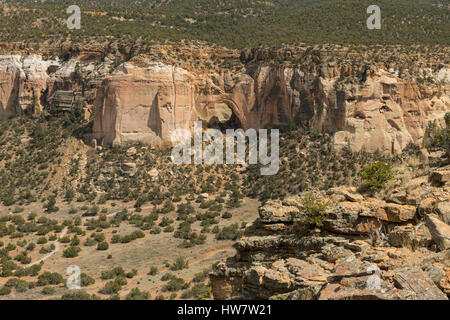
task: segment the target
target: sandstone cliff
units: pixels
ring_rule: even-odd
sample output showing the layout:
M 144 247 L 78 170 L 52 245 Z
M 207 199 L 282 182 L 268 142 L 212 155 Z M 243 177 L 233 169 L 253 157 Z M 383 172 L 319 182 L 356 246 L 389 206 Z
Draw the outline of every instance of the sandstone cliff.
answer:
M 195 119 L 195 88 L 193 82 L 193 76 L 185 70 L 171 66 L 157 63 L 151 64 L 145 67 L 141 67 L 126 63 L 118 68 L 111 76 L 106 77 L 97 93 L 94 126 L 95 137 L 102 140 L 102 144 L 122 144 L 134 142 L 148 143 L 157 146 L 167 146 L 170 142 L 170 133 L 176 129 L 190 129 Z
M 436 67 L 434 62 L 417 67 L 414 74 L 427 75 L 427 83 L 413 78 L 411 71 L 401 78 L 394 67 L 388 71 L 377 63 L 352 64 L 351 60 L 339 60 L 341 56 L 352 56 L 342 50 L 319 52 L 304 50 L 282 51 L 284 62 L 274 61 L 282 53 L 261 50 L 250 53 L 243 51 L 240 61 L 234 52 L 223 50 L 177 49 L 160 46 L 118 65 L 118 58 L 110 54 L 106 57 L 99 48 L 77 49 L 74 57 L 65 61 L 59 59 L 47 60 L 38 55 L 13 55 L 0 57 L 0 117 L 4 119 L 27 110 L 37 114 L 49 103 L 56 90 L 70 90 L 82 96 L 86 107 L 95 111 L 93 137 L 101 144 L 121 144 L 141 142 L 161 147 L 169 147 L 171 131 L 180 128 L 192 128 L 192 121 L 200 119 L 211 125 L 231 121 L 230 127 L 255 128 L 308 124 L 317 129 L 333 133 L 336 146 L 350 146 L 353 150 L 380 151 L 384 153 L 401 152 L 410 142 L 421 143 L 427 126 L 434 121 L 442 124 L 445 113 L 450 110 L 449 88 L 450 84 L 450 70 L 443 65 Z M 217 56 L 234 63 L 233 67 L 225 68 L 211 65 L 207 60 Z M 190 59 L 183 61 L 172 56 Z

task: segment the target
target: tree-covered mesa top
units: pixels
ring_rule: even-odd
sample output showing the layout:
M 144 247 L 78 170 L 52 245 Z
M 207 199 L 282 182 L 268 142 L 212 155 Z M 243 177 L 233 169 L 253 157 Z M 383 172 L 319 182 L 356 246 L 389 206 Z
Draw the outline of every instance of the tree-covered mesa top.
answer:
M 68 15 L 66 11 L 67 7 L 74 4 L 72 0 L 2 0 L 0 10 L 0 41 L 40 41 L 70 37 L 74 41 L 84 41 L 109 37 L 134 40 L 139 39 L 144 43 L 153 43 L 178 42 L 182 40 L 199 40 L 235 48 L 305 43 L 312 44 L 332 43 L 339 44 L 406 44 L 449 45 L 450 39 L 449 0 L 379 0 L 375 2 L 381 9 L 381 30 L 368 30 L 366 23 L 368 17 L 367 8 L 375 3 L 371 0 L 276 0 L 272 1 L 254 0 L 84 0 L 75 1 L 81 10 L 81 29 L 69 30 L 66 25 Z

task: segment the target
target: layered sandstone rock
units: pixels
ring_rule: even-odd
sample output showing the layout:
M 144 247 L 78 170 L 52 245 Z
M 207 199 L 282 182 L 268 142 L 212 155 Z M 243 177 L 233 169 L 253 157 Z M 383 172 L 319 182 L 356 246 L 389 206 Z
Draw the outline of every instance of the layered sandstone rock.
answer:
M 350 188 L 343 187 L 331 189 L 326 193 L 329 203 L 325 220 L 322 228 L 308 226 L 305 209 L 299 196 L 290 197 L 284 200 L 271 200 L 259 209 L 259 218 L 246 231 L 245 236 L 235 244 L 236 255 L 219 263 L 210 275 L 214 299 L 255 299 L 336 300 L 374 299 L 391 300 L 403 299 L 422 300 L 447 300 L 450 293 L 450 252 L 448 246 L 448 224 L 444 221 L 445 217 L 435 215 L 445 210 L 441 203 L 448 204 L 450 200 L 448 185 L 436 187 L 425 181 L 416 191 L 417 207 L 409 204 L 406 198 L 393 203 L 388 200 L 363 197 Z M 433 204 L 426 210 L 428 202 Z
M 19 81 L 21 70 L 21 65 L 20 56 L 0 56 L 0 119 L 5 119 L 15 115 L 15 106 L 19 89 Z
M 192 122 L 195 118 L 194 107 L 195 89 L 192 82 L 192 76 L 185 70 L 162 64 L 156 63 L 141 67 L 126 63 L 116 70 L 111 76 L 104 79 L 102 86 L 97 92 L 94 131 L 95 138 L 102 140 L 102 144 L 124 144 L 134 142 L 141 142 L 165 147 L 171 143 L 170 136 L 175 129 L 188 129 L 192 126 Z
M 58 60 L 45 60 L 39 55 L 26 55 L 22 56 L 16 55 L 11 56 L 0 56 L 0 119 L 5 119 L 16 115 L 26 111 L 35 114 L 42 112 L 44 106 L 48 104 L 48 101 L 53 92 L 59 88 L 72 88 L 72 80 L 73 70 L 67 70 L 67 65 L 71 63 L 62 63 Z
M 106 143 L 120 143 L 130 141 L 150 142 L 160 145 L 169 140 L 169 133 L 176 128 L 190 128 L 189 121 L 200 119 L 208 122 L 213 116 L 222 121 L 229 119 L 232 112 L 237 120 L 236 126 L 244 128 L 260 128 L 306 122 L 317 128 L 335 133 L 335 144 L 341 147 L 349 145 L 353 150 L 378 151 L 385 153 L 401 152 L 409 143 L 420 143 L 430 122 L 436 121 L 442 125 L 445 113 L 450 110 L 450 101 L 448 95 L 448 78 L 439 73 L 440 85 L 425 87 L 403 81 L 394 75 L 381 69 L 369 72 L 364 82 L 340 83 L 341 70 L 333 65 L 320 70 L 305 71 L 285 65 L 267 66 L 263 65 L 251 66 L 236 74 L 224 72 L 207 76 L 184 72 L 172 66 L 140 68 L 126 63 L 126 75 L 117 74 L 105 79 L 97 106 L 101 117 L 96 119 L 95 131 L 104 137 Z M 145 127 L 140 122 L 145 111 L 135 109 L 137 105 L 152 105 L 155 110 L 160 110 L 142 94 L 143 86 L 153 92 L 151 98 L 158 94 L 165 104 L 171 101 L 174 112 L 166 108 L 163 129 L 153 123 Z M 174 90 L 170 74 L 179 77 L 179 91 Z M 153 114 L 150 121 L 158 122 L 161 115 Z M 134 101 L 128 100 L 118 101 L 127 95 L 135 97 Z M 120 120 L 123 111 L 125 120 Z M 117 95 L 119 100 L 113 97 L 107 95 Z M 142 77 L 144 82 L 136 83 Z M 174 121 L 175 114 L 181 114 Z M 180 90 L 185 94 L 181 99 Z M 119 121 L 113 125 L 110 121 Z
M 284 63 L 276 62 L 266 63 L 262 58 L 272 55 L 270 51 L 254 53 L 254 59 L 244 58 L 245 63 L 235 68 L 209 70 L 177 67 L 176 59 L 172 59 L 173 64 L 153 62 L 160 53 L 170 54 L 170 48 L 154 47 L 148 48 L 149 54 L 140 55 L 115 68 L 117 58 L 110 54 L 98 61 L 102 50 L 98 48 L 78 48 L 79 55 L 63 62 L 57 60 L 45 60 L 40 55 L 0 56 L 0 118 L 4 119 L 28 109 L 36 113 L 50 103 L 52 95 L 59 90 L 77 92 L 85 103 L 95 108 L 94 137 L 104 144 L 120 144 L 141 142 L 163 147 L 170 146 L 170 134 L 176 129 L 192 129 L 194 120 L 202 120 L 208 125 L 214 126 L 225 123 L 230 127 L 248 129 L 307 123 L 318 129 L 334 133 L 335 144 L 340 147 L 349 146 L 354 150 L 379 151 L 386 153 L 400 152 L 410 142 L 421 143 L 428 125 L 434 121 L 443 124 L 444 114 L 450 110 L 449 88 L 450 71 L 445 66 L 433 71 L 426 68 L 419 69 L 419 73 L 424 73 L 433 81 L 421 84 L 413 80 L 401 80 L 395 70 L 387 71 L 375 64 L 362 68 L 331 60 L 336 55 L 346 55 L 340 52 L 313 54 L 304 65 L 289 63 L 294 54 L 298 56 L 306 55 L 305 51 L 285 53 L 277 58 L 286 58 Z M 180 55 L 190 55 L 196 59 L 206 59 L 216 51 L 196 49 L 178 50 Z M 219 54 L 230 59 L 237 59 L 234 52 L 223 52 Z

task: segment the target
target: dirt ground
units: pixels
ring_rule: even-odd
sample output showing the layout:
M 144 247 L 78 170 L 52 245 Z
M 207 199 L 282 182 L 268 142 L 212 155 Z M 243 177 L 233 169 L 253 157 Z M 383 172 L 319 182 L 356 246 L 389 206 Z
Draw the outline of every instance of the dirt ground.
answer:
M 215 239 L 215 234 L 208 232 L 205 243 L 191 248 L 182 248 L 178 247 L 184 240 L 175 238 L 173 232 L 167 233 L 152 234 L 148 231 L 144 231 L 145 237 L 133 241 L 129 243 L 119 243 L 113 244 L 109 241 L 113 235 L 113 230 L 120 235 L 128 234 L 138 229 L 127 222 L 122 222 L 118 228 L 110 228 L 102 231 L 109 243 L 109 249 L 105 251 L 96 251 L 96 245 L 88 247 L 83 245 L 85 240 L 97 230 L 86 230 L 85 236 L 79 236 L 81 252 L 74 258 L 66 258 L 62 256 L 63 252 L 70 244 L 66 243 L 60 243 L 59 251 L 45 261 L 42 267 L 40 274 L 45 271 L 57 272 L 67 278 L 66 270 L 69 265 L 77 265 L 81 271 L 95 279 L 95 284 L 82 288 L 86 292 L 97 295 L 102 298 L 108 298 L 110 295 L 104 295 L 98 292 L 109 280 L 100 279 L 101 272 L 120 266 L 127 272 L 135 268 L 138 272 L 136 277 L 127 280 L 128 282 L 119 293 L 122 298 L 133 288 L 149 291 L 152 299 L 161 294 L 168 298 L 170 293 L 161 291 L 164 283 L 161 278 L 165 273 L 170 272 L 187 281 L 191 281 L 195 274 L 203 271 L 219 260 L 235 255 L 235 250 L 232 246 L 235 241 L 229 240 L 220 241 Z M 13 208 L 0 207 L 0 216 L 21 214 L 25 219 L 30 212 L 56 220 L 60 223 L 67 219 L 71 220 L 82 215 L 80 211 L 75 214 L 69 214 L 70 208 L 74 206 L 63 203 L 58 203 L 60 210 L 52 214 L 43 213 L 42 207 L 37 204 L 25 207 L 23 213 L 12 213 Z M 251 222 L 257 218 L 259 202 L 253 199 L 244 198 L 240 208 L 226 210 L 232 213 L 232 219 L 218 219 L 220 228 L 236 223 Z M 41 293 L 42 287 L 36 287 L 21 293 L 13 290 L 11 294 L 6 296 L 0 296 L 0 299 L 60 299 L 63 294 L 70 291 L 62 284 L 53 288 L 57 289 L 53 295 L 45 295 Z M 180 256 L 185 258 L 188 262 L 188 268 L 178 271 L 170 271 L 165 263 L 172 263 Z M 118 212 L 125 208 L 130 212 L 134 212 L 133 204 L 116 202 L 114 208 L 108 203 L 103 206 L 108 208 L 108 215 Z M 17 239 L 2 238 L 5 246 L 10 242 L 15 243 L 24 239 L 35 242 L 40 237 L 34 234 Z M 158 224 L 164 216 L 175 220 L 173 224 L 175 231 L 180 221 L 176 221 L 177 212 L 171 212 L 167 214 L 160 214 Z M 45 255 L 38 252 L 42 245 L 38 245 L 29 255 L 34 262 Z M 200 220 L 192 223 L 192 230 L 201 233 Z M 146 215 L 151 213 L 152 206 L 142 208 L 139 214 Z M 153 266 L 157 267 L 159 272 L 155 276 L 148 275 L 149 269 Z M 13 257 L 25 249 L 19 247 L 9 254 Z M 34 282 L 37 278 L 23 277 L 21 279 Z M 9 278 L 0 278 L 0 288 Z M 50 241 L 42 246 L 50 246 Z M 198 203 L 193 206 L 198 210 Z M 178 291 L 177 298 L 182 294 Z M 74 234 L 68 234 L 72 238 Z

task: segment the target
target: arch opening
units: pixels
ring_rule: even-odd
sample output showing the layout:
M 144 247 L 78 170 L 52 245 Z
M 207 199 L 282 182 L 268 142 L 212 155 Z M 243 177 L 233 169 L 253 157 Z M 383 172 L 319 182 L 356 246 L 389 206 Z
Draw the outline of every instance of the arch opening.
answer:
M 206 128 L 214 129 L 218 129 L 224 133 L 228 129 L 236 129 L 243 128 L 240 120 L 233 109 L 227 104 L 222 102 L 218 102 L 211 107 L 206 108 L 205 116 L 203 119 L 205 123 Z

